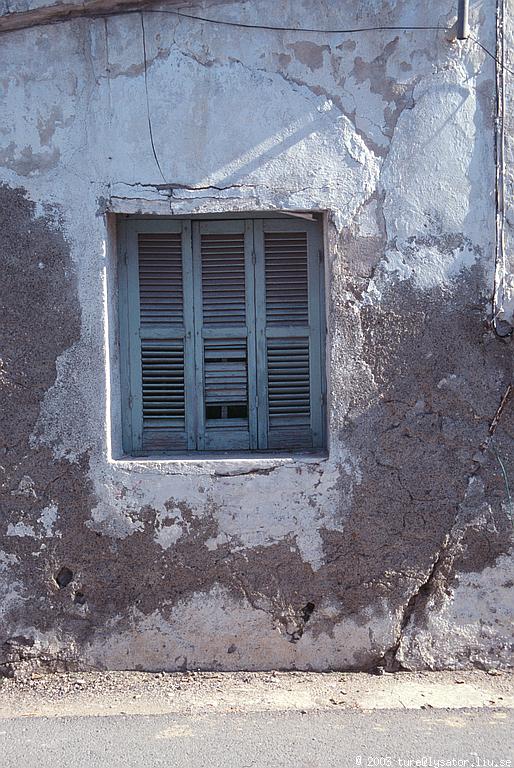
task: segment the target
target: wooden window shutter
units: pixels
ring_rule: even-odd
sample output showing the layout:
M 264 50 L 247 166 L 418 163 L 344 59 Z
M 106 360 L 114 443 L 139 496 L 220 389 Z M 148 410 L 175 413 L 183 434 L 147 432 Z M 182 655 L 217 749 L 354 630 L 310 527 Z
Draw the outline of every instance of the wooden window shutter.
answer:
M 259 219 L 168 220 L 129 219 L 120 226 L 120 316 L 123 441 L 124 451 L 137 455 L 193 450 L 215 451 L 320 449 L 324 446 L 323 307 L 321 230 L 318 223 L 299 219 L 270 217 Z
M 126 406 L 128 416 L 124 421 L 125 449 L 135 454 L 190 449 L 196 448 L 193 404 L 189 402 L 192 389 L 188 386 L 194 374 L 191 255 L 191 234 L 189 222 L 151 221 L 130 221 L 126 228 L 126 253 L 125 266 L 120 275 L 122 281 L 126 280 L 125 290 L 120 286 L 126 297 L 125 321 L 129 341 L 125 364 L 130 383 Z
M 323 447 L 323 409 L 321 335 L 322 311 L 322 288 L 320 276 L 321 242 L 318 224 L 296 220 L 264 219 L 255 222 L 256 266 L 258 402 L 264 404 L 259 410 L 259 447 L 270 449 L 316 449 Z
M 198 448 L 205 450 L 246 450 L 256 447 L 255 380 L 255 326 L 253 297 L 252 222 L 223 220 L 193 223 L 193 257 L 195 304 L 195 337 L 197 404 Z

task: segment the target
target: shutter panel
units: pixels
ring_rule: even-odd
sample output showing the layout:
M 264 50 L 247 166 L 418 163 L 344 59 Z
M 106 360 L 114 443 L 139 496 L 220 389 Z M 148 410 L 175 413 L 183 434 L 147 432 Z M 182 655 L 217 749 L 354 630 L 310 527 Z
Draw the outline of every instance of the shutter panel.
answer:
M 140 306 L 140 320 L 142 325 L 161 324 L 183 327 L 183 281 L 182 258 L 182 238 L 180 232 L 140 232 L 138 236 L 138 263 Z
M 291 220 L 266 219 L 256 223 L 258 300 L 257 329 L 258 368 L 263 370 L 259 380 L 259 402 L 264 401 L 267 406 L 266 413 L 260 413 L 259 435 L 260 446 L 270 449 L 313 449 L 322 447 L 323 440 L 320 337 L 321 331 L 320 238 L 317 224 Z
M 245 256 L 244 230 L 241 222 L 241 231 L 231 232 L 211 232 L 212 226 L 206 225 L 200 226 L 200 248 L 203 325 L 207 327 L 224 327 L 239 326 L 246 327 Z
M 189 222 L 141 221 L 130 222 L 128 229 L 128 284 L 129 298 L 130 352 L 132 453 L 146 453 L 182 450 L 195 447 L 190 405 L 188 405 L 189 391 L 185 382 L 191 375 L 188 357 L 193 358 L 191 334 L 192 322 L 190 227 Z
M 290 448 L 313 447 L 311 429 L 309 339 L 305 338 L 286 338 L 268 338 L 267 343 L 268 414 L 269 431 L 268 448 Z
M 198 388 L 202 395 L 198 402 L 197 418 L 199 447 L 205 450 L 232 450 L 253 448 L 255 415 L 254 374 L 249 377 L 249 370 L 255 370 L 254 327 L 252 322 L 253 304 L 252 223 L 238 220 L 194 223 L 193 247 L 195 298 L 196 367 Z
M 144 451 L 187 448 L 185 435 L 185 397 L 184 374 L 184 343 L 182 339 L 142 339 L 141 344 L 142 374 L 142 396 L 143 436 L 142 447 Z
M 188 450 L 278 450 L 323 448 L 324 435 L 324 395 L 322 333 L 321 231 L 317 222 L 269 217 L 264 219 L 207 221 L 131 219 L 120 228 L 120 307 L 123 443 L 125 451 L 135 455 Z
M 308 326 L 308 267 L 307 232 L 270 232 L 264 231 L 266 310 L 266 326 Z

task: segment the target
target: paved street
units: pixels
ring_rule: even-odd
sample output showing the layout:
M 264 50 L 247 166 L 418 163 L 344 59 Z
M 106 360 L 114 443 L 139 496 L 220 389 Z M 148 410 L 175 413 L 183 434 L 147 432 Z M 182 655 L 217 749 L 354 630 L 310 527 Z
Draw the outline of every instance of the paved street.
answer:
M 303 714 L 299 711 L 282 712 L 152 715 L 132 715 L 60 717 L 17 717 L 0 719 L 0 751 L 2 768 L 81 768 L 85 766 L 103 768 L 157 766 L 197 768 L 247 768 L 264 766 L 306 768 L 342 768 L 346 766 L 414 768 L 507 768 L 514 765 L 514 715 L 512 710 L 487 708 L 476 710 L 377 710 L 370 712 L 331 710 Z M 416 759 L 426 761 L 422 763 L 407 762 Z

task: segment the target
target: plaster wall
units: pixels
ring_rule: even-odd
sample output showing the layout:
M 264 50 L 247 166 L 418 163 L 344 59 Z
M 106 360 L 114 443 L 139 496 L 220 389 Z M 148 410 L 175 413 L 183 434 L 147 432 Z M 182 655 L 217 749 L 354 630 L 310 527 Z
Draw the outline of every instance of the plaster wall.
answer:
M 4 33 L 1 46 L 0 211 L 3 251 L 1 368 L 0 664 L 7 674 L 34 668 L 254 669 L 275 668 L 332 669 L 484 667 L 513 664 L 512 445 L 512 341 L 492 332 L 491 301 L 495 277 L 495 64 L 476 43 L 453 39 L 451 3 L 387 1 L 248 2 L 207 0 L 189 5 L 186 12 L 246 24 L 326 28 L 438 26 L 444 29 L 355 33 L 282 32 L 211 24 L 177 16 L 173 5 L 145 5 L 145 11 L 41 24 L 40 2 L 15 6 L 16 14 L 31 13 L 32 27 Z M 116 215 L 139 212 L 157 215 L 286 210 L 325 212 L 329 456 L 133 461 L 121 457 L 117 336 Z M 496 46 L 495 3 L 472 4 L 472 33 L 492 52 Z M 507 3 L 506 34 L 512 38 L 512 2 Z M 512 125 L 507 123 L 506 155 L 512 155 Z M 503 316 L 512 323 L 508 301 Z

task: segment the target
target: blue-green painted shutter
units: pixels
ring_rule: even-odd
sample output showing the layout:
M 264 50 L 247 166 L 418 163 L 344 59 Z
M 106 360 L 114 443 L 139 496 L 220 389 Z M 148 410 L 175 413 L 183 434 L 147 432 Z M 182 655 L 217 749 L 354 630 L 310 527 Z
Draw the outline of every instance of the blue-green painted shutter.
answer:
M 124 450 L 137 456 L 186 450 L 263 450 L 320 449 L 324 443 L 324 392 L 322 332 L 323 321 L 322 250 L 320 225 L 298 219 L 264 219 L 206 221 L 130 219 L 120 229 L 120 311 L 123 439 Z
M 186 385 L 193 375 L 192 306 L 192 290 L 190 244 L 191 238 L 189 222 L 181 222 L 132 220 L 126 226 L 126 274 L 127 286 L 128 362 L 130 389 L 127 405 L 129 412 L 130 435 L 126 436 L 125 449 L 135 454 L 182 450 L 195 448 L 194 407 L 190 400 L 191 390 Z
M 204 450 L 247 450 L 254 447 L 256 418 L 255 411 L 255 355 L 253 305 L 252 223 L 241 220 L 223 221 L 193 222 L 193 250 L 196 360 L 198 447 Z
M 321 238 L 318 224 L 297 220 L 264 219 L 255 222 L 256 265 L 257 351 L 259 410 L 259 447 L 272 450 L 295 449 L 317 449 L 323 447 L 323 418 L 322 365 L 321 355 L 322 289 L 320 278 Z

